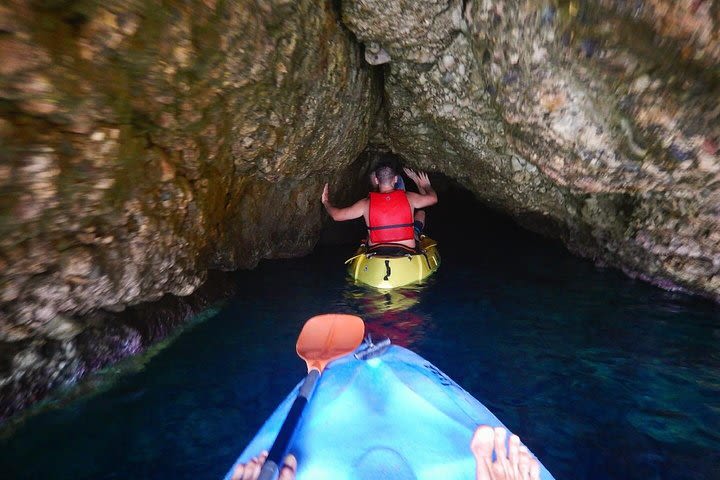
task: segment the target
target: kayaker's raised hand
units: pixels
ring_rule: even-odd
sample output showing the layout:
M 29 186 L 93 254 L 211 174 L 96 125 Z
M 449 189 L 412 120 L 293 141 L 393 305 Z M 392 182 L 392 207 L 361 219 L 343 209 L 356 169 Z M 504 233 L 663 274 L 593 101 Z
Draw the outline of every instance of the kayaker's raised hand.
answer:
M 268 456 L 268 452 L 264 451 L 244 464 L 238 464 L 233 472 L 231 480 L 258 480 L 262 467 Z M 286 457 L 284 464 L 280 470 L 278 480 L 295 480 L 297 469 L 297 459 L 291 454 Z
M 428 176 L 427 173 L 423 172 L 419 172 L 418 174 L 418 178 L 416 181 L 416 185 L 417 183 L 419 189 L 420 188 L 427 189 L 430 185 L 430 181 Z
M 406 167 L 404 167 L 403 170 L 407 176 L 417 184 L 418 180 L 418 174 L 413 170 Z
M 430 182 L 427 173 L 423 172 L 417 172 L 406 167 L 403 170 L 409 178 L 415 182 L 419 189 L 425 189 L 430 186 Z

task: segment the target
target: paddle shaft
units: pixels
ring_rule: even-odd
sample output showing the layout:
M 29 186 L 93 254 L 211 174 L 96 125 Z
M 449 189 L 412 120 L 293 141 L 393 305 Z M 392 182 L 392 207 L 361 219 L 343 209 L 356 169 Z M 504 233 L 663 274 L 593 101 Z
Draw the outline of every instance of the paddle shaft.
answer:
M 270 450 L 267 458 L 261 470 L 258 480 L 274 480 L 280 469 L 279 465 L 283 458 L 307 403 L 314 390 L 315 385 L 320 375 L 320 370 L 313 369 L 309 372 L 299 390 L 298 395 L 292 405 Z

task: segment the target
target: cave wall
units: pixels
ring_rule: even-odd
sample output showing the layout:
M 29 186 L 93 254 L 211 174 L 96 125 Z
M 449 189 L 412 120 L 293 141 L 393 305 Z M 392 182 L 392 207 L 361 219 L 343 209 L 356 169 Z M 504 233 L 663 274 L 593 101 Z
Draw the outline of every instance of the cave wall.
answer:
M 458 180 L 483 200 L 509 213 L 525 225 L 561 237 L 571 250 L 668 288 L 686 289 L 720 300 L 720 122 L 718 50 L 718 6 L 716 2 L 658 0 L 639 2 L 590 1 L 480 0 L 431 0 L 388 2 L 377 0 L 347 0 L 342 3 L 343 20 L 365 45 L 367 62 L 385 67 L 385 140 L 394 150 L 423 169 L 438 170 Z
M 417 168 L 441 172 L 528 227 L 562 238 L 570 250 L 669 288 L 680 288 L 720 300 L 719 11 L 716 0 L 556 0 L 463 0 L 222 1 L 102 2 L 95 0 L 6 0 L 0 9 L 0 413 L 9 415 L 61 384 L 75 381 L 87 372 L 145 348 L 142 325 L 107 314 L 169 295 L 185 297 L 203 283 L 209 269 L 253 268 L 260 259 L 302 255 L 313 249 L 325 217 L 318 198 L 324 182 L 331 181 L 333 201 L 346 205 L 366 188 L 368 163 L 386 147 Z
M 360 47 L 340 21 L 336 6 L 327 1 L 219 1 L 104 2 L 85 0 L 9 0 L 0 6 L 0 387 L 4 415 L 36 400 L 53 386 L 72 381 L 103 362 L 81 360 L 83 333 L 94 329 L 93 311 L 122 311 L 126 306 L 156 300 L 167 294 L 187 296 L 205 280 L 208 269 L 253 268 L 260 259 L 302 255 L 312 250 L 321 229 L 320 191 L 333 172 L 353 162 L 366 145 L 381 98 L 380 77 L 363 59 Z M 99 356 L 109 360 L 143 350 L 137 333 L 122 327 L 105 328 L 110 346 L 104 355 L 102 335 L 95 335 Z
M 82 312 L 157 298 L 164 293 L 187 294 L 201 282 L 206 268 L 232 269 L 253 267 L 261 258 L 307 253 L 321 228 L 317 194 L 327 170 L 352 162 L 365 146 L 378 101 L 378 83 L 330 4 L 311 2 L 205 2 L 112 2 L 64 1 L 46 2 L 14 1 L 3 7 L 0 37 L 0 132 L 2 158 L 0 264 L 0 298 L 3 314 L 17 318 L 15 331 L 0 330 L 1 336 L 22 336 L 22 327 L 43 323 L 62 311 Z

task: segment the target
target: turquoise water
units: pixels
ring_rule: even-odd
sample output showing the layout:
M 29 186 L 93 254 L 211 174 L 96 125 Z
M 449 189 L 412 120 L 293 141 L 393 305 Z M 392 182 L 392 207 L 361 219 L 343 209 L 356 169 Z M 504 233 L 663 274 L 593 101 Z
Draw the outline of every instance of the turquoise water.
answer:
M 383 334 L 427 358 L 482 402 L 530 447 L 557 479 L 719 479 L 720 468 L 720 306 L 692 296 L 667 292 L 568 254 L 562 246 L 516 227 L 508 220 L 489 212 L 479 213 L 480 239 L 457 234 L 464 223 L 441 209 L 454 205 L 449 195 L 429 213 L 429 232 L 439 243 L 443 264 L 425 286 L 384 295 L 348 283 L 341 263 L 352 254 L 353 244 L 324 244 L 306 258 L 263 262 L 255 271 L 235 274 L 241 293 L 219 307 L 216 314 L 186 330 L 172 342 L 141 362 L 129 363 L 122 374 L 106 375 L 94 392 L 55 405 L 28 418 L 0 440 L 0 478 L 19 479 L 42 478 L 64 479 L 221 478 L 264 420 L 305 373 L 305 363 L 294 354 L 294 343 L 304 321 L 315 314 L 329 312 L 357 313 L 365 319 L 370 331 Z M 477 207 L 464 205 L 459 211 Z

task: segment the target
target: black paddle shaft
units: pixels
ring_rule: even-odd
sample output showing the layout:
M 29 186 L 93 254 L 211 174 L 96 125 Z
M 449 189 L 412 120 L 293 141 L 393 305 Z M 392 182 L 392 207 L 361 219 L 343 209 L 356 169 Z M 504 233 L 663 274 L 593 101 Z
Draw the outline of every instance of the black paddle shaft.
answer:
M 319 370 L 312 370 L 307 376 L 300 389 L 298 395 L 292 405 L 270 450 L 266 461 L 263 466 L 258 480 L 273 480 L 275 476 L 279 471 L 279 466 L 288 447 L 304 409 L 313 390 L 316 382 L 320 374 Z
M 289 412 L 286 420 L 282 426 L 280 431 L 268 455 L 268 460 L 279 463 L 288 445 L 308 400 L 305 398 L 298 396 L 295 400 Z

